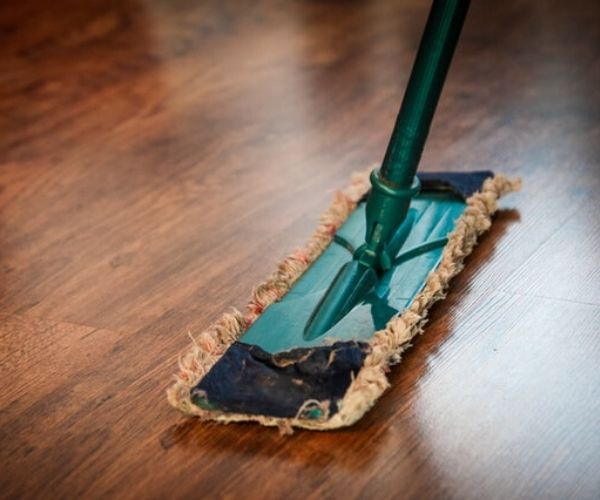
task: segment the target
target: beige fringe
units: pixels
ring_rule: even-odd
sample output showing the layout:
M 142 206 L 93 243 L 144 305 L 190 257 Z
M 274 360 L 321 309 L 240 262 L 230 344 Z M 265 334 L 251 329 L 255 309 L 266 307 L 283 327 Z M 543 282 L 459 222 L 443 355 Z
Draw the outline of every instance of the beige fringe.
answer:
M 472 251 L 480 234 L 491 228 L 491 215 L 497 210 L 497 200 L 503 195 L 520 189 L 521 179 L 511 180 L 501 175 L 486 180 L 481 191 L 467 199 L 467 206 L 449 237 L 439 265 L 430 274 L 422 291 L 402 314 L 391 319 L 384 330 L 376 332 L 369 342 L 371 350 L 338 406 L 338 412 L 329 419 L 329 401 L 308 400 L 295 418 L 279 418 L 257 415 L 227 413 L 201 409 L 191 402 L 191 391 L 232 343 L 240 337 L 269 305 L 283 297 L 296 281 L 332 241 L 334 234 L 356 207 L 357 203 L 370 190 L 369 172 L 353 175 L 351 185 L 337 193 L 329 209 L 321 216 L 319 225 L 303 250 L 298 250 L 281 262 L 275 272 L 263 283 L 256 287 L 244 314 L 234 309 L 222 317 L 192 341 L 192 348 L 181 357 L 175 383 L 167 390 L 169 403 L 186 414 L 221 422 L 254 421 L 266 426 L 278 426 L 283 433 L 291 433 L 294 426 L 321 431 L 352 425 L 363 416 L 390 385 L 385 374 L 390 365 L 398 363 L 413 337 L 423 332 L 429 308 L 437 301 L 443 299 L 450 280 L 462 270 L 464 260 Z M 323 417 L 317 420 L 302 418 L 307 409 L 321 408 Z

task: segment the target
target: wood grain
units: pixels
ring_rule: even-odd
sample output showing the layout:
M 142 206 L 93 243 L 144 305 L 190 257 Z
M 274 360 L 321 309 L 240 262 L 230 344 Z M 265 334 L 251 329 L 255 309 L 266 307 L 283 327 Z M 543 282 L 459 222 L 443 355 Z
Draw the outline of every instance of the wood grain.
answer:
M 305 241 L 335 189 L 345 184 L 350 174 L 382 158 L 429 6 L 424 1 L 310 2 L 259 1 L 255 3 L 179 0 L 24 0 L 0 3 L 0 495 L 7 498 L 76 497 L 194 498 L 198 497 L 329 498 L 596 498 L 600 489 L 600 283 L 599 279 L 600 99 L 600 5 L 592 0 L 473 2 L 423 159 L 423 170 L 488 168 L 524 177 L 524 192 L 501 201 L 503 208 L 444 302 L 435 307 L 426 332 L 389 376 L 393 386 L 364 419 L 351 429 L 325 433 L 298 432 L 289 438 L 253 425 L 219 425 L 183 419 L 167 405 L 164 393 L 190 332 L 201 330 L 231 305 L 242 307 L 253 285 L 270 272 L 276 262 Z

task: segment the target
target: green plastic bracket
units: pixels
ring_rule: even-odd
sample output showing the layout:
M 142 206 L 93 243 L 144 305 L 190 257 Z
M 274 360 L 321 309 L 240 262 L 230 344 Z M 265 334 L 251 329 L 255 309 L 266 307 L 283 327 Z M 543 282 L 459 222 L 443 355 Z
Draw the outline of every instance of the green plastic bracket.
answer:
M 447 192 L 422 192 L 413 199 L 405 221 L 392 239 L 397 247 L 391 267 L 377 278 L 376 282 L 347 313 L 320 336 L 312 337 L 305 335 L 305 327 L 312 313 L 323 298 L 341 268 L 353 262 L 353 250 L 362 244 L 366 227 L 366 203 L 361 203 L 337 232 L 335 240 L 308 269 L 281 300 L 269 306 L 257 320 L 240 338 L 242 342 L 256 345 L 273 354 L 299 347 L 314 347 L 336 341 L 359 340 L 368 340 L 375 331 L 382 329 L 391 317 L 402 312 L 422 289 L 430 272 L 438 265 L 448 233 L 454 229 L 456 220 L 464 211 L 466 204 L 462 199 Z

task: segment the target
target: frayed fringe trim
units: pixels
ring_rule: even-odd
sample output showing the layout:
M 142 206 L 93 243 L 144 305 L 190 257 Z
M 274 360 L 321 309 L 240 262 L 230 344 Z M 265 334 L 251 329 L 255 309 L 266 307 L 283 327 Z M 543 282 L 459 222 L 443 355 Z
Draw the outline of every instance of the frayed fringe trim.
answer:
M 370 190 L 369 172 L 353 175 L 351 185 L 337 193 L 329 209 L 321 216 L 319 225 L 303 249 L 296 251 L 280 263 L 276 271 L 263 283 L 256 287 L 244 313 L 233 309 L 192 340 L 192 348 L 179 359 L 179 372 L 175 377 L 175 383 L 166 391 L 169 403 L 186 414 L 223 422 L 254 421 L 267 426 L 278 426 L 282 433 L 291 433 L 293 427 L 317 430 L 327 430 L 352 425 L 366 413 L 389 386 L 386 376 L 389 366 L 399 362 L 402 354 L 409 346 L 412 338 L 422 333 L 430 307 L 445 296 L 450 280 L 462 270 L 464 259 L 472 252 L 479 236 L 490 228 L 492 215 L 497 209 L 497 201 L 502 195 L 521 189 L 521 179 L 512 180 L 500 175 L 486 180 L 481 191 L 468 198 L 466 207 L 449 237 L 439 265 L 429 276 L 424 288 L 402 315 L 392 318 L 383 330 L 376 332 L 369 342 L 371 350 L 362 367 L 350 385 L 344 397 L 338 404 L 338 412 L 329 419 L 328 401 L 308 400 L 295 418 L 280 418 L 258 415 L 226 413 L 201 409 L 192 403 L 190 393 L 231 344 L 241 336 L 270 304 L 282 298 L 304 272 L 331 242 L 336 232 L 356 207 L 358 202 Z M 317 420 L 301 418 L 308 407 L 322 409 L 323 417 Z

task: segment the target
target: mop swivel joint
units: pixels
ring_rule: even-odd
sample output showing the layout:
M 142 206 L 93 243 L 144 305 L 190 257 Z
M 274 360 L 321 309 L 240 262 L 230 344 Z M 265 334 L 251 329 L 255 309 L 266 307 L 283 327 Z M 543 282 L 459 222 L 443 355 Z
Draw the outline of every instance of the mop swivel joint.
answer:
M 377 272 L 390 269 L 395 256 L 393 250 L 390 254 L 389 246 L 393 237 L 405 219 L 409 208 L 411 199 L 420 192 L 420 183 L 418 177 L 414 176 L 412 184 L 408 189 L 398 186 L 382 177 L 379 169 L 374 169 L 371 173 L 370 178 L 372 189 L 368 200 L 366 212 L 366 225 L 365 244 L 358 248 L 354 255 L 354 259 L 364 265 L 374 268 Z
M 409 189 L 403 188 L 386 181 L 381 175 L 379 169 L 374 169 L 370 176 L 372 187 L 366 206 L 366 224 L 365 243 L 354 252 L 353 259 L 342 266 L 308 321 L 304 333 L 306 340 L 314 339 L 326 332 L 342 318 L 376 286 L 381 274 L 392 267 L 399 246 L 406 236 L 406 231 L 399 231 L 406 219 L 411 200 L 420 190 L 420 182 L 416 176 Z

